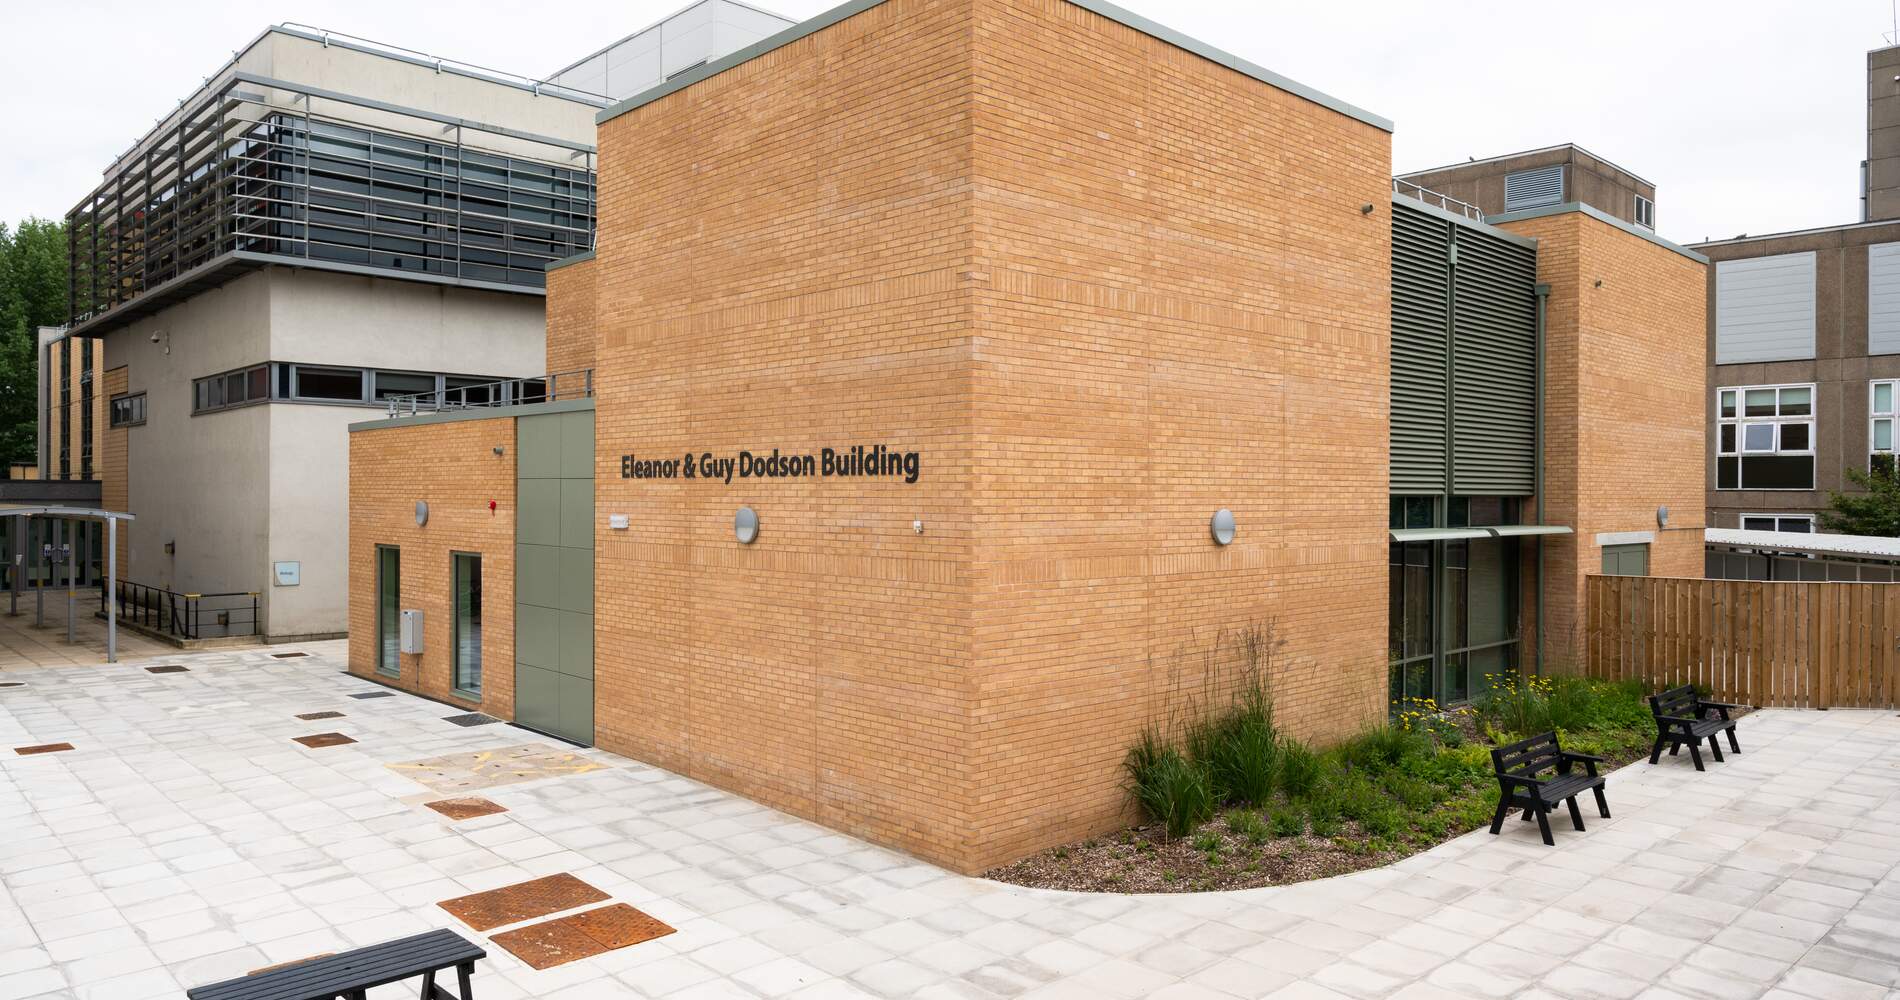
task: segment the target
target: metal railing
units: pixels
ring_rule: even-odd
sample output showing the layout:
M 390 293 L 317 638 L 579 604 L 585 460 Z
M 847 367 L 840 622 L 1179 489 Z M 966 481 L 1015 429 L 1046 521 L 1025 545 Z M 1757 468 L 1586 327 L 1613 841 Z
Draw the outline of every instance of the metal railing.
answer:
M 119 620 L 185 639 L 197 639 L 258 634 L 259 596 L 257 592 L 183 593 L 122 580 L 117 582 L 116 605 Z M 101 585 L 101 611 L 104 611 L 105 588 Z
M 1407 196 L 1428 204 L 1434 204 L 1447 211 L 1460 214 L 1473 221 L 1484 222 L 1484 215 L 1477 206 L 1395 177 L 1392 181 L 1392 192 L 1397 195 Z
M 438 391 L 388 397 L 387 402 L 387 417 L 398 417 L 429 413 L 479 408 L 501 407 L 579 398 L 590 398 L 594 395 L 593 368 L 585 368 L 530 378 L 509 379 L 448 388 Z

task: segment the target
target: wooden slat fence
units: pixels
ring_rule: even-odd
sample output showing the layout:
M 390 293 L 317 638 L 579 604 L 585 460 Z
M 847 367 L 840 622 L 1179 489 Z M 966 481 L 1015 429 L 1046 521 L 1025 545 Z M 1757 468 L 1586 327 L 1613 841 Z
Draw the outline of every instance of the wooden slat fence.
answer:
M 1894 709 L 1900 692 L 1900 583 L 1779 582 L 1635 577 L 1590 576 L 1587 580 L 1586 653 L 1589 675 L 1609 679 L 1640 679 L 1655 687 L 1704 684 L 1715 699 L 1765 707 Z

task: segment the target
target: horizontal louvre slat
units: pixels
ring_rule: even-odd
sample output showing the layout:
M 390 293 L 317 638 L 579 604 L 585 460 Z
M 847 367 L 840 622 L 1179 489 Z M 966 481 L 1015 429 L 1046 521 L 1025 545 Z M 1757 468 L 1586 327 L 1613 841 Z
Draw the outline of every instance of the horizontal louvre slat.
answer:
M 1391 490 L 1395 493 L 1439 493 L 1444 489 L 1446 463 L 1444 416 L 1448 363 L 1445 335 L 1449 289 L 1450 223 L 1395 201 L 1393 218 L 1392 407 L 1390 436 Z

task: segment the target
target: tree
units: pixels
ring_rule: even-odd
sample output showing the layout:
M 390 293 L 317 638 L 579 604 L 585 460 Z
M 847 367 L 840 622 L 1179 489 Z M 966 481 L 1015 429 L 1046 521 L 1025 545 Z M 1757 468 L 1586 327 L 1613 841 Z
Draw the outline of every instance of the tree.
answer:
M 37 424 L 37 328 L 62 325 L 68 321 L 67 245 L 66 226 L 61 222 L 30 218 L 11 229 L 0 222 L 0 461 L 32 461 Z
M 1820 530 L 1835 533 L 1868 536 L 1900 537 L 1900 477 L 1890 461 L 1876 463 L 1869 473 L 1848 467 L 1843 472 L 1852 484 L 1865 492 L 1849 494 L 1830 490 L 1829 509 L 1818 514 Z

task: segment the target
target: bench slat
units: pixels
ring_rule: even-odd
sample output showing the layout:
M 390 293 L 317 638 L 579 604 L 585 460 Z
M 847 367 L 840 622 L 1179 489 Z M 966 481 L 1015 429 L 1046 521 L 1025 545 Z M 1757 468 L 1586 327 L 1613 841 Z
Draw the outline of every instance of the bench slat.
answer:
M 448 929 L 440 929 L 272 971 L 198 987 L 187 991 L 188 1000 L 303 1000 L 380 986 L 487 957 L 485 950 Z

